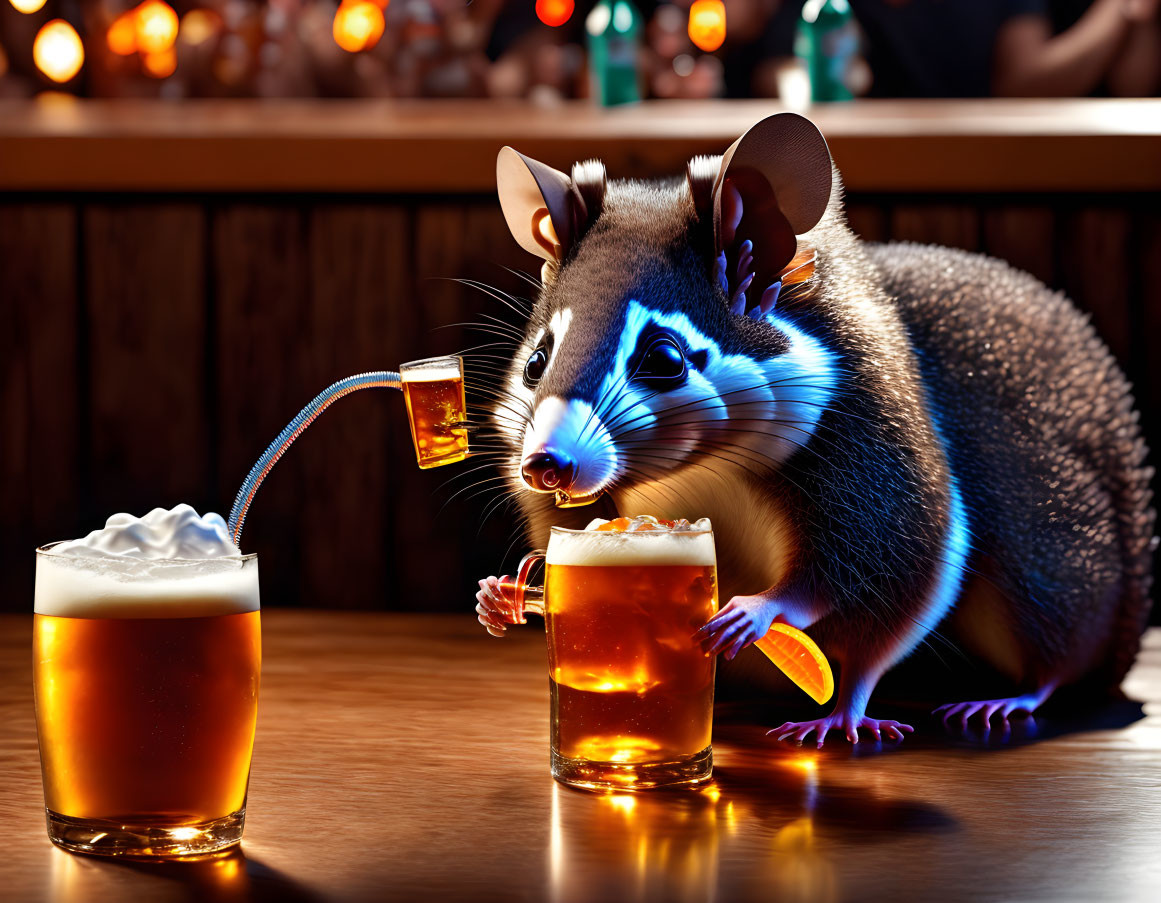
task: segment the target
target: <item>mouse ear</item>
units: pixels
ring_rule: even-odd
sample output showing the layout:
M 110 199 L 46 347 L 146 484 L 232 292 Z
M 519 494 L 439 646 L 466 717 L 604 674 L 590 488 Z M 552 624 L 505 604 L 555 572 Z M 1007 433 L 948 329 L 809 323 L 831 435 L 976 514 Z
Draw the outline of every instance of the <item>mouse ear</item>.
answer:
M 605 168 L 596 160 L 573 166 L 573 177 L 504 146 L 497 157 L 497 190 L 504 217 L 514 238 L 526 250 L 547 260 L 559 263 L 579 239 L 588 225 L 599 214 L 605 187 Z
M 773 281 L 797 251 L 797 236 L 810 230 L 823 218 L 831 194 L 832 166 L 827 144 L 816 126 L 806 118 L 790 112 L 772 115 L 753 126 L 724 153 L 712 194 L 715 256 L 735 248 L 742 242 L 749 242 L 755 280 L 761 286 Z

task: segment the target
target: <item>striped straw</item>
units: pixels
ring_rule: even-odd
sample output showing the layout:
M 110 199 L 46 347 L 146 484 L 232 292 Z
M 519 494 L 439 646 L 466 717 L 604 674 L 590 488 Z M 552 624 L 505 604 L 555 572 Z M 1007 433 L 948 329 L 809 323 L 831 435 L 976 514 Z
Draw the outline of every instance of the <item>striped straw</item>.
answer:
M 327 388 L 313 399 L 282 431 L 261 456 L 251 470 L 238 491 L 228 521 L 229 530 L 234 543 L 240 547 L 240 537 L 247 512 L 260 485 L 289 447 L 326 408 L 339 399 L 355 391 L 371 388 L 401 389 L 400 373 L 391 371 L 376 371 L 351 376 L 337 382 Z

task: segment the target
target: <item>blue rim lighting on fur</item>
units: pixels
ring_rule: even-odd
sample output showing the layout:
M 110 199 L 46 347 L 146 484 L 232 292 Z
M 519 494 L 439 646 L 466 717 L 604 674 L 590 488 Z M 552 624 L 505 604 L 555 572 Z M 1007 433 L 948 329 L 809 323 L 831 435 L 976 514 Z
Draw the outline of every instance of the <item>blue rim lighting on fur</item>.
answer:
M 968 560 L 971 553 L 971 532 L 966 511 L 957 481 L 948 462 L 949 511 L 948 529 L 944 538 L 942 562 L 921 620 L 914 625 L 899 658 L 906 656 L 927 636 L 933 632 L 940 622 L 954 606 L 963 583 Z M 942 447 L 946 448 L 936 416 L 934 426 Z
M 651 430 L 663 431 L 664 450 L 675 467 L 697 457 L 699 447 L 707 438 L 718 448 L 729 446 L 743 456 L 747 449 L 780 464 L 809 439 L 831 398 L 837 378 L 833 355 L 815 338 L 789 322 L 772 314 L 763 319 L 790 339 L 788 352 L 762 361 L 743 355 L 723 353 L 718 343 L 701 333 L 684 313 L 653 310 L 634 299 L 628 302 L 624 324 L 610 368 L 599 387 L 596 407 L 579 399 L 545 399 L 537 409 L 539 446 L 564 451 L 578 463 L 577 489 L 587 493 L 605 489 L 621 475 L 634 454 L 618 448 L 617 440 L 632 433 L 635 440 L 649 439 Z M 649 391 L 634 382 L 628 368 L 642 332 L 652 326 L 670 330 L 683 340 L 688 356 L 704 356 L 703 367 L 688 366 L 685 383 L 668 391 Z M 725 439 L 714 435 L 714 426 L 723 426 L 732 419 L 744 419 L 750 432 Z M 666 410 L 680 407 L 679 424 L 666 424 Z

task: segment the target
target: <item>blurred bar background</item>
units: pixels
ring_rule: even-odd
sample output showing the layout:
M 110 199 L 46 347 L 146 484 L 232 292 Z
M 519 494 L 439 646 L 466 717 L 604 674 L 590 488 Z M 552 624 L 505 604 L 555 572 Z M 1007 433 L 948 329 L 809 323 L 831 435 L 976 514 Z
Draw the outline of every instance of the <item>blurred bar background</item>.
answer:
M 591 155 L 603 158 L 612 178 L 679 175 L 693 154 L 718 153 L 761 116 L 794 105 L 819 123 L 846 178 L 850 224 L 865 240 L 914 240 L 987 252 L 1033 273 L 1080 304 L 1133 380 L 1151 448 L 1161 444 L 1161 368 L 1150 344 L 1161 332 L 1161 101 L 1149 99 L 934 99 L 922 78 L 904 98 L 803 105 L 804 65 L 793 58 L 794 37 L 803 33 L 802 3 L 725 3 L 725 33 L 695 29 L 691 4 L 637 4 L 639 104 L 604 109 L 590 95 L 583 23 L 593 3 L 408 2 L 128 3 L 0 0 L 0 551 L 0 607 L 30 609 L 35 545 L 95 530 L 109 514 L 178 503 L 226 512 L 247 469 L 284 424 L 322 387 L 346 375 L 497 340 L 464 324 L 487 315 L 522 326 L 505 306 L 454 279 L 473 279 L 526 298 L 532 287 L 507 267 L 536 276 L 538 267 L 510 238 L 494 195 L 494 154 L 506 143 L 562 169 Z M 467 465 L 417 471 L 399 393 L 367 392 L 341 401 L 299 441 L 262 488 L 248 519 L 244 547 L 261 555 L 266 605 L 470 611 L 475 579 L 512 566 L 525 546 L 511 515 L 489 511 L 495 486 L 470 487 L 496 472 Z M 867 28 L 849 67 L 851 94 L 882 94 L 871 32 Z M 37 35 L 59 18 L 79 37 L 75 44 L 58 28 L 37 61 Z M 1111 73 L 1084 94 L 1117 94 Z M 1101 1 L 1073 6 L 1082 25 Z M 1053 9 L 1053 34 L 1071 27 Z

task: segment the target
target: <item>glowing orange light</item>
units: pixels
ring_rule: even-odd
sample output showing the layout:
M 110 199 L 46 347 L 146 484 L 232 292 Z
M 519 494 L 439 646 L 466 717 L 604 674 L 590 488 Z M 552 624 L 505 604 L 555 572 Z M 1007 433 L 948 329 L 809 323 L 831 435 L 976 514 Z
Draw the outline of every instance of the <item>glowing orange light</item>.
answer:
M 80 38 L 73 26 L 61 19 L 54 19 L 45 24 L 36 35 L 33 45 L 33 53 L 34 61 L 38 69 L 49 78 L 59 83 L 63 83 L 72 79 L 80 70 L 84 61 L 84 49 Z
M 142 63 L 144 70 L 149 76 L 160 79 L 167 77 L 175 72 L 177 60 L 175 49 L 171 47 L 166 50 L 148 53 L 143 56 Z
M 180 37 L 183 42 L 192 45 L 199 45 L 213 36 L 218 30 L 220 23 L 220 19 L 217 14 L 207 10 L 195 9 L 187 13 L 182 17 L 180 25 Z
M 373 48 L 382 36 L 385 26 L 383 12 L 377 4 L 366 0 L 356 0 L 356 2 L 344 2 L 336 12 L 333 24 L 333 38 L 342 49 L 352 53 Z
M 178 33 L 179 23 L 177 15 L 172 8 L 161 0 L 148 0 L 136 9 L 136 40 L 138 49 L 145 54 L 163 52 L 173 47 Z
M 536 0 L 535 9 L 537 16 L 544 24 L 554 27 L 563 25 L 570 19 L 575 7 L 574 0 Z
M 688 34 L 692 42 L 700 49 L 706 52 L 713 52 L 722 46 L 726 35 L 726 13 L 724 3 L 719 0 L 695 0 L 690 9 L 688 28 Z
M 18 11 L 22 13 L 29 14 L 39 11 L 45 4 L 46 0 L 10 0 L 12 6 Z
M 123 13 L 111 24 L 107 32 L 106 41 L 110 51 L 118 55 L 127 56 L 136 52 L 137 46 L 136 40 L 137 24 L 136 11 L 132 10 Z

